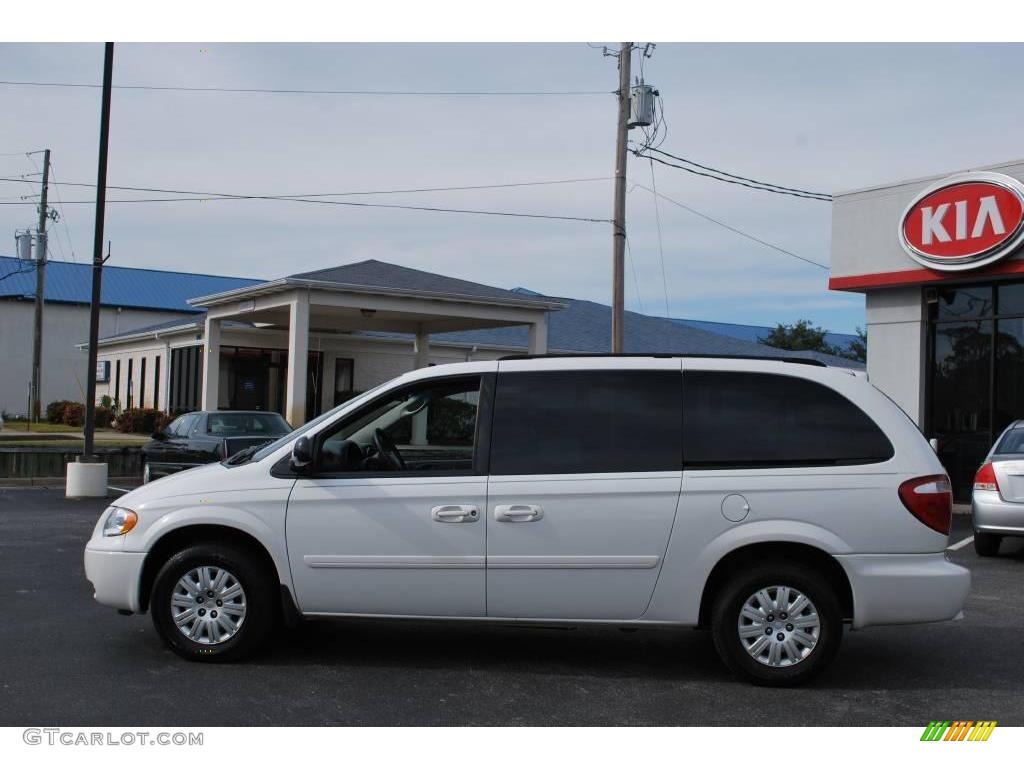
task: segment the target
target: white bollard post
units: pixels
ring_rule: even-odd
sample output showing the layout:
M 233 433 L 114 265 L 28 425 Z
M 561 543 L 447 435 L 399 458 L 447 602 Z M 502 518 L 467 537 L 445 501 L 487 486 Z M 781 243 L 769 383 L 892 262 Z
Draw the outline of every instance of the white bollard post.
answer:
M 105 463 L 68 462 L 66 466 L 66 498 L 100 498 L 107 496 L 108 465 Z

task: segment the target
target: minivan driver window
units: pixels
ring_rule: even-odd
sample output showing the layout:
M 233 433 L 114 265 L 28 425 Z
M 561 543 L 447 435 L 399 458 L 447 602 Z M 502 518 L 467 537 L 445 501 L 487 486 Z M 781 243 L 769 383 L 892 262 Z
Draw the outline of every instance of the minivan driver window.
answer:
M 343 421 L 339 428 L 327 434 L 320 444 L 316 459 L 316 472 L 320 474 L 385 472 L 463 474 L 472 474 L 479 398 L 480 376 L 428 381 L 411 385 L 372 401 Z

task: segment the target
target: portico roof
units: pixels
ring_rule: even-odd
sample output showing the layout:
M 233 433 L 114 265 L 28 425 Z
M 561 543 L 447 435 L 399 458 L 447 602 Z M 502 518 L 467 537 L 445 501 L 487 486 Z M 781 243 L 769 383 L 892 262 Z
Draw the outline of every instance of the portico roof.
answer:
M 305 288 L 321 291 L 416 298 L 465 303 L 485 304 L 528 309 L 558 310 L 566 306 L 564 302 L 544 296 L 526 295 L 499 288 L 375 260 L 366 260 L 361 262 L 296 274 L 282 278 L 190 299 L 190 305 L 204 308 Z

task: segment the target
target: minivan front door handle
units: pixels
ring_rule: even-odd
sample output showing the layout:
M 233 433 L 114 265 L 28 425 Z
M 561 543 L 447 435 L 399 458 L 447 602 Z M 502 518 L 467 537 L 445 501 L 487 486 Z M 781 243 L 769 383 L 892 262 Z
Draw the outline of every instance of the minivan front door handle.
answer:
M 543 517 L 543 511 L 541 507 L 537 505 L 521 504 L 497 505 L 494 510 L 494 519 L 499 522 L 530 522 L 538 520 Z
M 470 505 L 443 505 L 434 507 L 431 509 L 431 516 L 434 521 L 441 522 L 459 523 L 464 522 L 472 522 L 476 520 L 478 516 L 478 511 L 477 507 Z

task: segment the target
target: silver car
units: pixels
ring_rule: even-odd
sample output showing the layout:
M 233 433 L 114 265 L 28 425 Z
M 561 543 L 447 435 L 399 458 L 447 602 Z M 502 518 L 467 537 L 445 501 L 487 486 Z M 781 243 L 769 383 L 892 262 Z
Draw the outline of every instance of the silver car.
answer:
M 973 487 L 972 508 L 974 532 L 974 545 L 978 555 L 988 557 L 997 555 L 1003 536 L 1024 536 L 1024 420 L 1017 420 L 1009 425 L 996 442 L 976 474 Z

